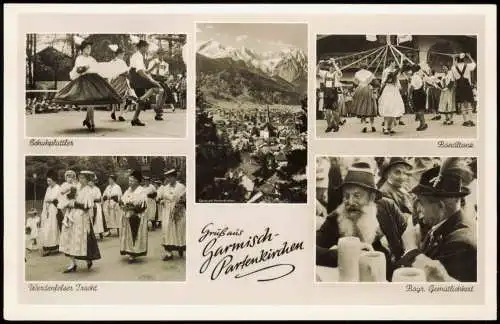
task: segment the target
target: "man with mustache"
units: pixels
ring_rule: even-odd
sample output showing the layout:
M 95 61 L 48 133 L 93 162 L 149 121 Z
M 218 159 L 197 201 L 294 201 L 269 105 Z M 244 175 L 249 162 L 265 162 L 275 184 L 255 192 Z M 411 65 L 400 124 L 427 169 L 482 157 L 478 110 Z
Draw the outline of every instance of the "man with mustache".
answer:
M 406 218 L 396 205 L 393 200 L 382 197 L 382 193 L 375 188 L 375 176 L 368 163 L 356 162 L 349 170 L 341 186 L 344 201 L 327 218 L 316 234 L 316 264 L 322 266 L 337 267 L 337 250 L 331 248 L 337 245 L 339 238 L 349 236 L 359 237 L 362 243 L 368 248 L 383 252 L 386 256 L 387 263 L 387 277 L 392 276 L 393 264 L 402 256 L 404 251 L 401 236 L 406 227 Z

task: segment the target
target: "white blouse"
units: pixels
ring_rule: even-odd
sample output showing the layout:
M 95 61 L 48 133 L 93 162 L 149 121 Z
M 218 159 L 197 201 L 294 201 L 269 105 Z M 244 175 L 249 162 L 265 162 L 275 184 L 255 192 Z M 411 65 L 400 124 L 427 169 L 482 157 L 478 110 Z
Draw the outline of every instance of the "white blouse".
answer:
M 89 73 L 98 73 L 98 63 L 93 57 L 89 56 L 80 55 L 76 58 L 74 67 L 70 73 L 70 79 L 73 80 L 77 78 L 81 75 L 83 75 Z M 82 73 L 77 73 L 77 69 L 81 67 L 89 67 L 86 71 Z
M 125 204 L 132 204 L 135 206 L 140 206 L 145 204 L 146 200 L 146 194 L 144 188 L 140 186 L 138 186 L 134 191 L 132 188 L 128 188 L 125 192 L 122 197 L 122 202 Z

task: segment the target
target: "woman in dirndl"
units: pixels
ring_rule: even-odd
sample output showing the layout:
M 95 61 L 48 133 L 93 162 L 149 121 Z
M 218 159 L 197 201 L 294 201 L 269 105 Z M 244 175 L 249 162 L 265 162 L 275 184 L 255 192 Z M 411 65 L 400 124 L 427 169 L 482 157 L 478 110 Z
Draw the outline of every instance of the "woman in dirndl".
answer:
M 128 255 L 129 263 L 133 263 L 139 257 L 147 255 L 148 235 L 148 220 L 146 214 L 146 195 L 143 188 L 140 184 L 142 180 L 142 175 L 140 171 L 136 170 L 129 175 L 129 187 L 122 196 L 120 204 L 124 212 L 122 219 L 120 235 L 120 255 Z
M 147 219 L 151 224 L 151 230 L 154 231 L 156 227 L 155 225 L 156 223 L 157 210 L 156 203 L 157 191 L 155 185 L 151 181 L 150 177 L 143 177 L 144 181 L 144 185 L 143 186 L 145 194 L 147 198 L 146 203 L 146 213 Z
M 384 119 L 384 126 L 383 133 L 386 135 L 393 134 L 396 132 L 392 129 L 395 125 L 395 120 L 403 115 L 405 111 L 404 103 L 400 91 L 399 77 L 401 66 L 397 69 L 396 62 L 392 61 L 388 68 L 383 71 L 382 78 L 382 91 L 378 100 L 379 106 L 379 113 Z
M 443 65 L 442 69 L 443 69 L 444 76 L 440 79 L 439 85 L 441 90 L 439 102 L 439 112 L 445 116 L 444 125 L 453 125 L 453 114 L 456 112 L 456 108 L 454 100 L 455 95 L 455 91 L 453 75 L 446 65 Z
M 39 241 L 42 248 L 41 252 L 43 257 L 51 253 L 58 252 L 59 246 L 60 231 L 58 225 L 57 214 L 58 216 L 58 210 L 57 206 L 60 193 L 60 186 L 56 183 L 57 179 L 57 174 L 51 170 L 47 174 L 47 182 L 48 186 L 46 192 L 43 202 L 43 207 L 41 217 L 40 237 Z
M 99 236 L 102 241 L 103 235 L 106 230 L 105 220 L 103 216 L 102 207 L 102 198 L 101 191 L 97 185 L 96 185 L 98 180 L 95 174 L 91 178 L 89 182 L 89 186 L 92 191 L 93 200 L 94 204 L 92 212 L 92 221 L 94 233 Z
M 115 89 L 122 99 L 126 106 L 129 105 L 135 105 L 137 102 L 137 96 L 131 86 L 128 77 L 130 68 L 127 65 L 124 59 L 125 51 L 116 44 L 111 44 L 109 47 L 115 55 L 114 59 L 108 63 L 109 76 L 108 77 L 110 85 Z M 125 107 L 122 107 L 122 104 L 115 104 L 112 109 L 111 118 L 116 121 L 116 113 L 117 107 L 120 114 L 117 121 L 125 121 L 123 114 Z
M 80 46 L 81 53 L 76 59 L 74 67 L 70 74 L 71 82 L 58 91 L 54 98 L 53 102 L 62 105 L 78 105 L 87 106 L 86 113 L 86 117 L 83 123 L 91 132 L 95 132 L 94 111 L 94 106 L 99 105 L 105 105 L 120 104 L 122 100 L 120 96 L 116 91 L 103 77 L 99 75 L 99 64 L 91 55 L 92 42 L 83 41 Z
M 418 65 L 414 65 L 410 67 L 412 74 L 410 84 L 410 96 L 413 108 L 416 114 L 416 118 L 420 124 L 416 130 L 421 131 L 428 129 L 428 125 L 425 120 L 426 104 L 426 93 L 424 87 L 425 83 L 422 68 Z
M 163 205 L 162 224 L 162 244 L 166 253 L 163 259 L 165 261 L 173 259 L 173 252 L 177 251 L 180 257 L 183 257 L 186 247 L 186 197 L 185 199 L 186 191 L 185 186 L 177 180 L 177 171 L 174 169 L 165 172 L 165 184 L 161 193 L 160 201 Z
M 60 251 L 64 253 L 69 258 L 70 263 L 63 272 L 66 273 L 75 272 L 77 268 L 76 260 L 85 260 L 87 264 L 87 269 L 90 270 L 93 265 L 93 260 L 97 260 L 101 258 L 100 252 L 91 221 L 93 207 L 94 203 L 92 191 L 88 184 L 94 172 L 88 171 L 81 171 L 79 174 L 79 184 L 76 186 L 71 186 L 69 191 L 66 195 L 66 199 L 61 207 L 67 209 L 61 232 L 60 243 Z
M 373 88 L 371 84 L 375 77 L 373 73 L 365 68 L 365 64 L 361 69 L 356 72 L 354 76 L 354 82 L 357 86 L 353 95 L 352 104 L 352 111 L 354 115 L 361 118 L 362 121 L 369 117 L 371 127 L 371 131 L 376 132 L 374 125 L 374 120 L 377 113 L 377 108 L 376 103 L 373 96 Z M 365 133 L 367 132 L 367 127 L 363 127 L 362 132 Z

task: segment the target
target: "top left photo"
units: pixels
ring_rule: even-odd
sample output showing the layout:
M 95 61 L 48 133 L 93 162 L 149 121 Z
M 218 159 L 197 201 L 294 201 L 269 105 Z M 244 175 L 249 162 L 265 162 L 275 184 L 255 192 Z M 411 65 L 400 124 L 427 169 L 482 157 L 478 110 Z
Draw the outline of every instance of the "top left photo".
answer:
M 150 138 L 186 138 L 187 59 L 188 53 L 187 35 L 183 34 L 68 34 L 26 34 L 25 124 L 27 137 L 59 137 Z

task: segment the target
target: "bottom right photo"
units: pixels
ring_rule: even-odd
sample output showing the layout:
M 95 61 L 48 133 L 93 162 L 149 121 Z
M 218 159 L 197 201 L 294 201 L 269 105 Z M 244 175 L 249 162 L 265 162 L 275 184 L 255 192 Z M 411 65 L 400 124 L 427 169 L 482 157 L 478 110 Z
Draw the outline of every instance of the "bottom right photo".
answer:
M 315 272 L 316 282 L 477 282 L 477 208 L 478 200 L 477 157 L 384 157 L 316 156 L 316 259 Z

